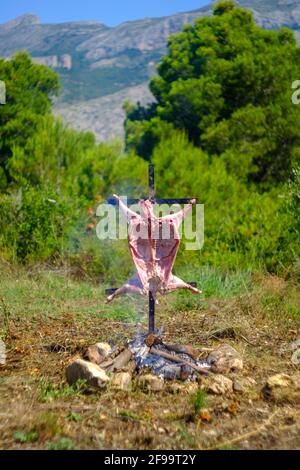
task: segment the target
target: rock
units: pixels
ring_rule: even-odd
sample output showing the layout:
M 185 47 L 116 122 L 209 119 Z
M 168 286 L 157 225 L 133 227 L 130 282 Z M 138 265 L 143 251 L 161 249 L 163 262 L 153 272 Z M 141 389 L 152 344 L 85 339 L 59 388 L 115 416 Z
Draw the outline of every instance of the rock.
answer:
M 112 381 L 112 387 L 119 390 L 127 391 L 131 389 L 131 374 L 128 372 L 120 372 L 116 374 L 115 375 Z
M 239 393 L 243 393 L 245 390 L 244 385 L 243 387 L 242 383 L 235 379 L 233 382 L 233 389 L 234 391 Z
M 238 378 L 234 378 L 233 383 L 233 390 L 236 392 L 242 393 L 247 391 L 247 389 L 251 389 L 256 383 L 255 379 L 254 379 L 250 377 L 240 377 Z
M 222 375 L 217 375 L 211 377 L 207 386 L 207 391 L 214 394 L 219 395 L 225 395 L 231 393 L 233 390 L 233 381 L 228 378 Z
M 230 345 L 224 344 L 217 349 L 211 352 L 208 357 L 207 361 L 211 366 L 211 371 L 218 373 L 227 373 L 231 371 L 237 370 L 241 370 L 243 367 L 243 361 L 241 355 L 232 347 Z
M 290 352 L 292 353 L 300 350 L 300 340 L 299 338 L 289 343 L 284 343 L 279 347 L 278 354 L 283 355 L 284 355 Z
M 297 351 L 295 350 L 300 349 L 300 339 L 298 339 L 289 344 L 289 350 L 292 351 Z
M 111 346 L 107 343 L 97 343 L 95 344 L 90 346 L 84 354 L 84 359 L 98 365 L 101 364 L 111 351 Z
M 292 364 L 297 365 L 299 365 L 300 363 L 300 349 L 296 349 L 293 353 L 291 359 Z
M 6 363 L 6 349 L 5 344 L 1 339 L 0 342 L 0 365 L 5 365 Z
M 146 391 L 154 391 L 152 392 L 162 391 L 164 388 L 164 382 L 161 378 L 151 374 L 146 374 L 148 375 L 143 375 L 138 378 L 138 384 L 140 388 Z
M 80 379 L 82 380 L 86 380 L 87 384 L 94 387 L 102 387 L 109 381 L 109 377 L 107 376 L 106 372 L 97 365 L 87 361 L 81 359 L 77 359 L 67 367 L 66 372 L 66 377 L 69 384 L 71 385 L 75 383 Z
M 296 404 L 300 403 L 300 372 L 293 375 L 289 375 L 284 373 L 274 375 L 268 378 L 262 390 L 264 398 L 270 400 L 278 402 L 287 402 L 291 403 Z
M 167 431 L 163 428 L 161 427 L 160 426 L 157 430 L 159 434 L 165 434 L 166 432 Z

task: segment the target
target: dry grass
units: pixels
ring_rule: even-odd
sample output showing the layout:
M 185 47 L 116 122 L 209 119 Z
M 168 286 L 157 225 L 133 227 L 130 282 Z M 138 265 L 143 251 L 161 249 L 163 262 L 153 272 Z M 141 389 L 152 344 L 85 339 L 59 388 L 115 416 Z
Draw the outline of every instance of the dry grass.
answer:
M 300 412 L 298 404 L 269 402 L 262 398 L 261 389 L 267 377 L 279 372 L 292 373 L 297 369 L 291 362 L 291 353 L 286 346 L 299 336 L 299 293 L 293 282 L 271 277 L 258 277 L 238 293 L 220 298 L 214 295 L 197 304 L 186 305 L 190 301 L 186 295 L 164 298 L 159 309 L 157 322 L 166 326 L 165 339 L 174 342 L 189 343 L 196 347 L 207 348 L 215 347 L 224 342 L 231 344 L 243 355 L 245 368 L 238 376 L 255 378 L 255 384 L 242 394 L 235 393 L 227 397 L 208 395 L 205 399 L 205 406 L 212 418 L 211 422 L 202 422 L 195 414 L 196 401 L 195 388 L 187 386 L 170 400 L 170 394 L 166 391 L 156 394 L 147 394 L 135 388 L 130 392 L 107 391 L 87 393 L 80 387 L 70 387 L 65 383 L 64 372 L 66 365 L 89 344 L 101 340 L 124 341 L 136 333 L 135 303 L 123 300 L 112 306 L 104 307 L 102 290 L 87 283 L 76 283 L 63 273 L 38 272 L 33 275 L 6 267 L 3 271 L 0 289 L 2 319 L 5 311 L 5 319 L 0 326 L 0 333 L 5 340 L 8 356 L 6 366 L 0 366 L 0 448 L 5 449 L 121 449 L 199 449 L 222 448 L 288 449 L 299 448 Z

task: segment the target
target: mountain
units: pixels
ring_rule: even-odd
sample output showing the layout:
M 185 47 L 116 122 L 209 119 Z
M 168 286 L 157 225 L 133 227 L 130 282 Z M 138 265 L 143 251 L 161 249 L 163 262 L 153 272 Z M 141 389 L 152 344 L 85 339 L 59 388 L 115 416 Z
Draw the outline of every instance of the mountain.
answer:
M 24 49 L 30 52 L 34 61 L 53 67 L 60 75 L 62 83 L 62 95 L 55 104 L 55 110 L 78 129 L 92 128 L 100 141 L 108 137 L 122 135 L 122 121 L 123 117 L 122 102 L 128 98 L 145 102 L 152 98 L 145 85 L 154 73 L 158 62 L 166 50 L 167 39 L 170 34 L 180 31 L 185 24 L 192 22 L 197 18 L 211 14 L 211 4 L 193 11 L 160 18 L 148 18 L 137 21 L 126 22 L 114 27 L 109 27 L 96 21 L 73 22 L 57 24 L 41 24 L 35 15 L 27 14 L 4 24 L 0 24 L 0 56 L 8 58 L 18 51 Z M 257 23 L 265 28 L 274 29 L 284 26 L 294 29 L 300 40 L 300 9 L 299 0 L 238 0 L 239 5 L 252 9 Z
M 205 8 L 196 11 L 163 18 L 144 19 L 139 21 L 126 22 L 116 27 L 111 28 L 96 22 L 83 22 L 56 24 L 40 24 L 37 17 L 33 15 L 25 15 L 13 21 L 0 26 L 0 55 L 7 57 L 19 50 L 28 50 L 37 61 L 57 68 L 62 78 L 63 90 L 61 100 L 69 103 L 101 97 L 120 90 L 143 83 L 149 79 L 155 71 L 155 67 L 165 50 L 167 38 L 171 33 L 180 31 L 184 24 L 191 22 L 196 18 L 208 13 L 209 9 Z M 72 65 L 70 68 L 62 66 L 62 56 L 70 56 Z
M 125 117 L 125 112 L 122 106 L 125 101 L 137 102 L 138 100 L 142 105 L 153 101 L 153 97 L 148 87 L 148 81 L 143 84 L 127 88 L 113 94 L 97 98 L 70 104 L 66 103 L 58 103 L 55 107 L 55 114 L 62 116 L 66 122 L 70 123 L 79 130 L 84 131 L 92 131 L 97 136 L 99 141 L 110 140 L 123 135 L 123 124 Z

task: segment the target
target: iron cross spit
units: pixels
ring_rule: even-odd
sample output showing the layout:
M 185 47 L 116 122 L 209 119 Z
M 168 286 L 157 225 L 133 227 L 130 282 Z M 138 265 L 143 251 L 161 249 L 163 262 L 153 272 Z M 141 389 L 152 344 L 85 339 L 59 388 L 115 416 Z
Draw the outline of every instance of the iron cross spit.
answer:
M 143 200 L 129 199 L 128 204 L 139 203 L 141 214 L 134 212 L 115 194 L 108 202 L 114 204 L 119 204 L 120 209 L 124 212 L 128 223 L 128 244 L 137 272 L 121 287 L 117 289 L 110 289 L 106 291 L 109 295 L 106 302 L 111 302 L 115 297 L 129 293 L 149 296 L 149 333 L 154 332 L 155 301 L 157 293 L 164 294 L 180 289 L 187 289 L 196 294 L 202 293 L 196 287 L 196 283 L 187 283 L 171 273 L 173 268 L 180 243 L 179 228 L 185 216 L 192 210 L 192 205 L 197 203 L 197 199 L 154 199 L 154 169 L 153 165 L 149 165 L 149 199 Z M 154 203 L 187 204 L 185 208 L 176 213 L 162 217 L 156 217 L 154 213 Z

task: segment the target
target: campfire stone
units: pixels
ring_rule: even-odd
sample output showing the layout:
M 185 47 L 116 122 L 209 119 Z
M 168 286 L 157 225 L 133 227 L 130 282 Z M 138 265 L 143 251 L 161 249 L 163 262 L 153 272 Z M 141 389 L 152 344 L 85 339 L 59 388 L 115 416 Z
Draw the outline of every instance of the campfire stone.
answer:
M 89 361 L 93 363 L 98 365 L 101 364 L 111 351 L 111 346 L 107 343 L 97 343 L 89 347 L 84 355 L 84 358 Z
M 97 365 L 87 361 L 81 359 L 77 359 L 67 367 L 66 372 L 66 377 L 69 384 L 71 385 L 75 383 L 79 380 L 86 380 L 87 384 L 94 387 L 103 387 L 109 380 L 109 378 L 105 371 Z
M 224 376 L 219 374 L 220 375 L 211 376 L 207 387 L 207 391 L 214 394 L 219 395 L 225 395 L 232 392 L 233 390 L 233 381 L 228 378 Z
M 112 387 L 118 390 L 129 391 L 131 388 L 131 380 L 132 378 L 130 373 L 128 372 L 120 372 L 116 374 L 115 375 L 112 381 Z
M 231 371 L 237 370 L 241 370 L 243 367 L 243 361 L 241 356 L 232 346 L 225 344 L 210 353 L 207 359 L 208 364 L 210 364 L 212 371 L 218 373 L 227 373 Z
M 138 378 L 138 384 L 140 388 L 146 391 L 150 391 L 157 392 L 162 391 L 164 388 L 164 381 L 160 378 L 152 374 L 145 374 L 147 375 L 143 375 Z

